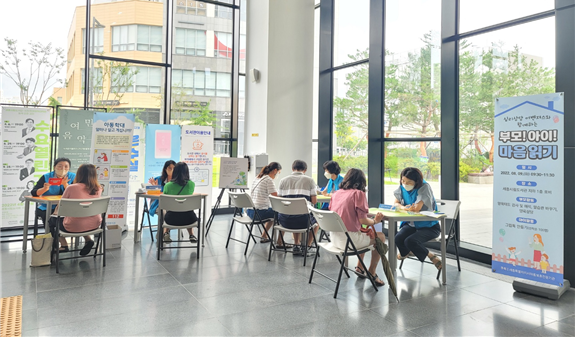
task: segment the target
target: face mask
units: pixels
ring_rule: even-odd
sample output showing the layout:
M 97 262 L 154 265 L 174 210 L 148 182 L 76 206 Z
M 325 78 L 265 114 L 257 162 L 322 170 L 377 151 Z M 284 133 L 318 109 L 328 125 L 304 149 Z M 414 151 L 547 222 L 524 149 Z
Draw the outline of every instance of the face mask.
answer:
M 414 189 L 414 185 L 407 185 L 403 184 L 403 188 L 404 187 L 406 191 L 410 191 Z
M 329 172 L 325 172 L 324 175 L 327 179 L 331 179 L 331 174 Z

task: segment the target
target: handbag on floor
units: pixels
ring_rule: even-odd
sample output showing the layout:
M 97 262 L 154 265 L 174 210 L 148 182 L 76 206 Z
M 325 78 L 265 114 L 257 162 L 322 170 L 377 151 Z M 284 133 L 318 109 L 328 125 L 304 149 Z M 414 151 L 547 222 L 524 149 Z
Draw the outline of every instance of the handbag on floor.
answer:
M 34 267 L 51 265 L 51 253 L 53 241 L 53 236 L 49 233 L 43 235 L 39 235 L 31 241 L 32 247 L 32 258 L 30 266 Z

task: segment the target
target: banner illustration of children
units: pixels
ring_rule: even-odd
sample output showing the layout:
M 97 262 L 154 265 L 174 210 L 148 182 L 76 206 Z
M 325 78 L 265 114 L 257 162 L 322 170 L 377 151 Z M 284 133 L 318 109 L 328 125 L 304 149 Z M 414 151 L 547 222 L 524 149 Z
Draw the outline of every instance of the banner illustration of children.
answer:
M 534 251 L 533 256 L 533 260 L 535 264 L 535 269 L 540 270 L 541 268 L 541 263 L 540 265 L 542 252 L 544 251 L 544 243 L 542 242 L 542 238 L 540 234 L 534 234 L 533 237 L 533 242 L 529 243 L 529 245 Z

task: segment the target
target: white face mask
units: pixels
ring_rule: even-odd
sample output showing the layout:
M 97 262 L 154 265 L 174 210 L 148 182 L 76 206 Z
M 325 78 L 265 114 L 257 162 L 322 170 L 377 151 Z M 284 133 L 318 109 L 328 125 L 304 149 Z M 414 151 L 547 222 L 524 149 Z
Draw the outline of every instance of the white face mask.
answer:
M 331 174 L 329 172 L 325 172 L 324 175 L 327 179 L 331 179 Z
M 409 185 L 403 184 L 403 188 L 404 186 L 405 190 L 410 191 L 414 189 L 414 185 Z

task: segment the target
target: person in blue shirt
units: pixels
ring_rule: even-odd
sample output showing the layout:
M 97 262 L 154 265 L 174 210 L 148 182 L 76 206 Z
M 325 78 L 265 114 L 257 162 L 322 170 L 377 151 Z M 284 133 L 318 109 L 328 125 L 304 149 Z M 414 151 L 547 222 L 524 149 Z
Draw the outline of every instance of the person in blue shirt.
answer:
M 442 264 L 441 260 L 424 246 L 424 243 L 440 236 L 440 226 L 438 222 L 434 221 L 421 221 L 413 222 L 405 221 L 401 223 L 399 232 L 395 235 L 395 242 L 399 251 L 397 258 L 401 260 L 413 255 L 423 262 L 427 256 L 438 270 L 442 268 Z M 437 211 L 437 205 L 430 185 L 424 180 L 421 172 L 418 168 L 408 167 L 401 171 L 401 183 L 399 188 L 394 191 L 395 205 L 398 210 L 418 213 L 421 211 Z
M 341 169 L 338 163 L 334 161 L 326 161 L 323 165 L 324 172 L 324 176 L 329 180 L 327 185 L 321 193 L 322 195 L 327 196 L 331 196 L 335 191 L 339 190 L 339 187 L 344 178 L 340 175 Z M 329 203 L 323 203 L 321 209 L 328 211 Z
M 150 178 L 149 181 L 150 184 L 156 186 L 161 186 L 161 190 L 163 194 L 165 184 L 166 184 L 172 180 L 172 176 L 176 163 L 174 160 L 169 160 L 164 163 L 161 175 L 154 178 Z M 151 204 L 150 209 L 149 207 L 149 212 L 151 216 L 155 216 L 157 209 L 159 205 L 159 200 L 154 200 Z
M 64 157 L 60 158 L 57 158 L 54 163 L 54 171 L 44 174 L 38 181 L 31 192 L 31 196 L 45 196 L 62 195 L 68 186 L 73 183 L 75 177 L 75 173 L 69 172 L 71 165 L 70 159 Z M 45 228 L 46 228 L 46 223 L 45 219 L 46 215 L 46 204 L 40 204 L 34 213 L 40 217 Z M 57 178 L 62 179 L 61 185 L 50 185 L 49 180 L 51 178 Z M 53 205 L 52 210 L 53 211 L 57 205 Z

